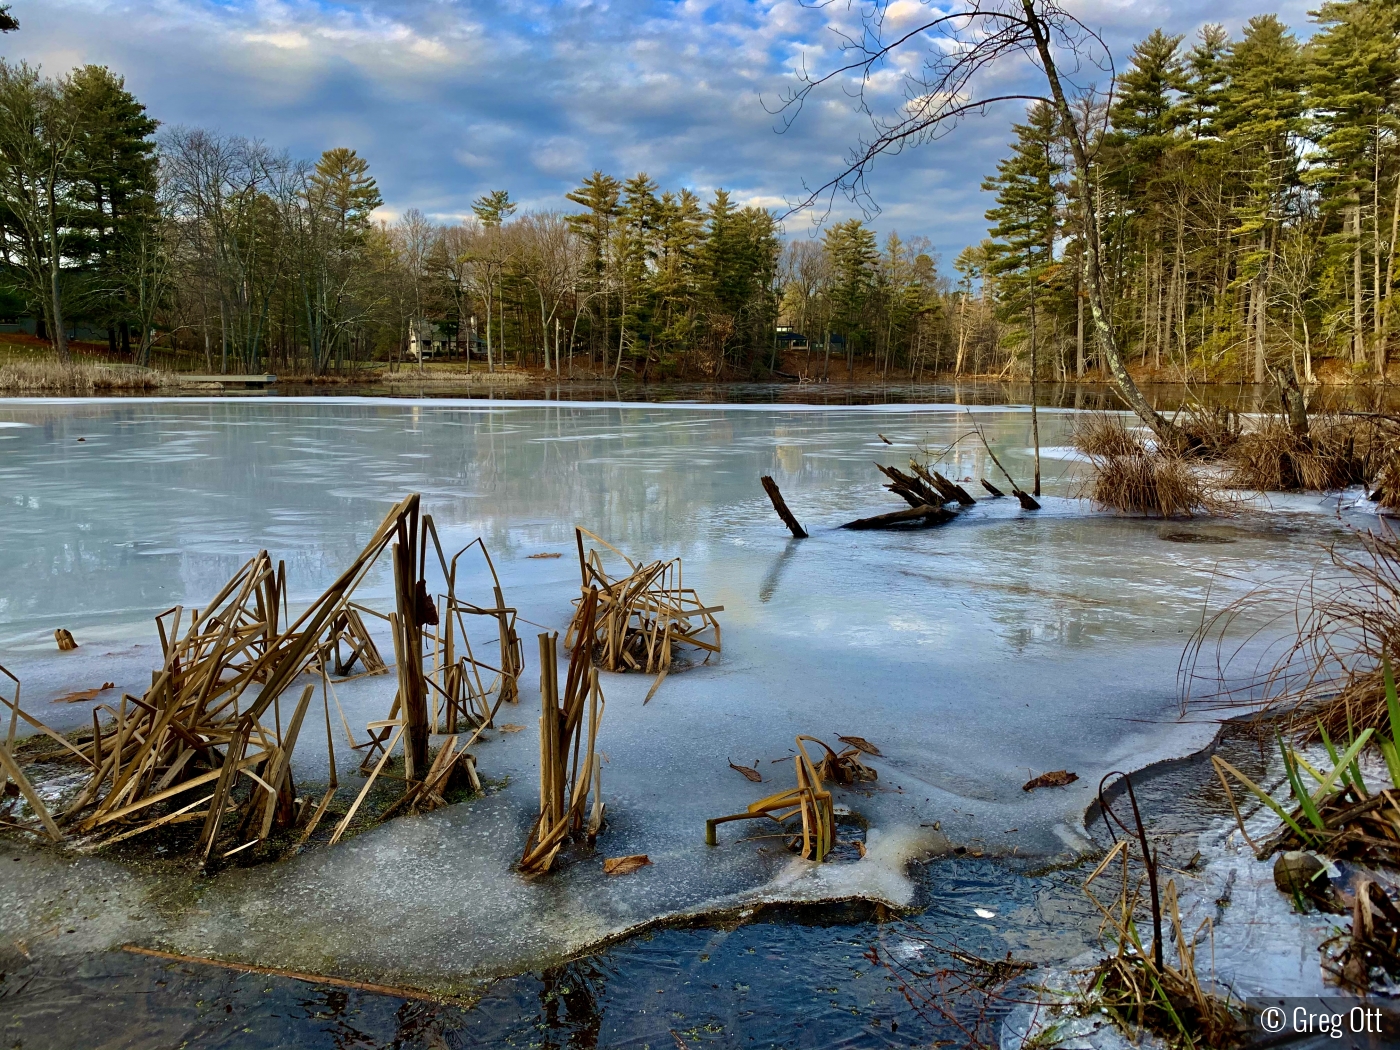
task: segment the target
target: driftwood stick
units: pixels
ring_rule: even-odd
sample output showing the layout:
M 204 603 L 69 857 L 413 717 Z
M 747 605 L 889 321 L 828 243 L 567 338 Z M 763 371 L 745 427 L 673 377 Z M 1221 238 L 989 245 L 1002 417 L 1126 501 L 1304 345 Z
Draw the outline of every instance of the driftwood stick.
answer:
M 1023 509 L 1030 510 L 1040 510 L 1040 505 L 1033 497 L 1021 490 L 1009 473 L 999 461 L 978 424 L 969 412 L 969 420 L 974 430 L 977 434 L 989 456 L 1011 486 Z
M 808 538 L 808 534 L 789 509 L 782 495 L 778 486 L 771 476 L 761 476 L 761 482 L 772 503 L 775 510 L 795 538 Z

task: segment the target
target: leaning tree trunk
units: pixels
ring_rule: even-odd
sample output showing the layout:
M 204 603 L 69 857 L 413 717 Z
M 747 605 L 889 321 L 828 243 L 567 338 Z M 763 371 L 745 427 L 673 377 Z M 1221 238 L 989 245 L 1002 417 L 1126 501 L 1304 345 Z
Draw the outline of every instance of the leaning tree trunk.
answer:
M 1023 11 L 1051 90 L 1055 106 L 1068 134 L 1083 201 L 1085 242 L 1084 269 L 1092 322 L 1100 352 L 1125 402 L 1166 447 L 1181 448 L 1185 439 L 1175 426 L 1163 417 L 1152 407 L 1128 372 L 1122 358 L 1108 309 L 1102 265 L 1102 247 L 1097 213 L 1090 200 L 1090 165 L 1087 148 L 1063 89 L 1051 51 L 1051 44 L 1045 24 L 1035 9 L 1034 0 L 1021 0 Z

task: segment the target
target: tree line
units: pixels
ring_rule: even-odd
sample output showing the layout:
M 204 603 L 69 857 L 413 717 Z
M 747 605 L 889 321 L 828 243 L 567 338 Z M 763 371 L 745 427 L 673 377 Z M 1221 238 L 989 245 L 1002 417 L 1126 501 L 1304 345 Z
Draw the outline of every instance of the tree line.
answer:
M 1390 0 L 1327 2 L 1312 14 L 1316 32 L 1303 43 L 1274 15 L 1257 15 L 1233 39 L 1220 25 L 1207 25 L 1193 42 L 1156 30 L 1137 46 L 1113 93 L 1080 98 L 1077 122 L 1089 131 L 1088 185 L 1082 185 L 1061 113 L 1045 102 L 1031 106 L 1006 155 L 983 186 L 995 194 L 988 238 L 957 257 L 955 368 L 1063 378 L 1082 375 L 1099 362 L 1094 333 L 1086 323 L 1082 255 L 1087 208 L 1097 221 L 1111 322 L 1125 359 L 1182 381 L 1224 379 L 1298 387 L 1315 382 L 1321 369 L 1352 375 L 1384 375 L 1395 335 L 1392 303 L 1400 209 L 1400 6 Z
M 820 237 L 784 237 L 777 216 L 718 190 L 706 201 L 689 189 L 663 189 L 644 173 L 623 180 L 596 170 L 567 195 L 565 209 L 521 212 L 503 189 L 478 196 L 464 222 L 438 223 L 413 210 L 391 223 L 375 219 L 384 199 L 366 161 L 346 147 L 303 162 L 255 141 L 189 128 L 162 129 L 110 70 L 89 65 L 54 80 L 25 64 L 0 63 L 0 314 L 33 316 L 61 354 L 75 322 L 106 332 L 110 350 L 145 364 L 156 349 L 195 356 L 211 371 L 347 372 L 369 362 L 399 364 L 425 344 L 488 368 L 521 363 L 564 373 L 644 378 L 828 378 L 835 372 L 909 378 L 937 372 L 1067 379 L 1128 364 L 1189 382 L 1226 379 L 1305 386 L 1326 370 L 1382 374 L 1389 358 L 1400 209 L 1400 10 L 1393 0 L 1324 3 L 1305 43 L 1271 14 L 1251 19 L 1236 39 L 1210 25 L 1192 42 L 1158 31 L 1140 43 L 1110 91 L 1034 103 L 985 187 L 994 197 L 988 238 L 958 254 L 950 282 L 925 238 L 878 237 L 862 219 L 829 223 Z M 1033 6 L 995 15 L 1040 53 Z M 953 73 L 1002 53 L 971 48 L 950 57 Z M 909 118 L 914 129 L 945 119 L 941 109 Z M 950 106 L 957 93 L 928 91 L 931 106 Z
M 722 188 L 705 201 L 690 189 L 664 190 L 644 173 L 623 180 L 596 170 L 565 198 L 573 209 L 521 212 L 504 189 L 480 195 L 465 221 L 438 224 L 414 209 L 392 223 L 375 219 L 384 199 L 365 159 L 346 147 L 328 150 L 312 164 L 258 142 L 191 128 L 162 129 L 111 70 L 90 65 L 53 80 L 24 63 L 0 63 L 0 315 L 30 316 L 64 359 L 70 330 L 105 330 L 110 352 L 147 365 L 155 353 L 177 351 L 209 371 L 325 374 L 422 358 L 421 347 L 491 369 L 507 363 L 609 377 L 763 378 L 790 366 L 782 353 L 812 331 L 804 366 L 811 373 L 867 358 L 892 366 L 936 359 L 941 298 L 928 242 L 889 236 L 881 253 L 872 230 L 858 220 L 833 225 L 822 239 L 785 243 L 772 212 L 739 204 Z

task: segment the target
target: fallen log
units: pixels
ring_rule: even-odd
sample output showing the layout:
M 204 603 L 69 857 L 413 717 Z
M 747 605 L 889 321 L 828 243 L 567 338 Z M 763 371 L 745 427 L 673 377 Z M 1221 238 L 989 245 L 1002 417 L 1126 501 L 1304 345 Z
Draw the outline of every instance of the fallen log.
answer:
M 976 501 L 962 486 L 950 480 L 935 470 L 932 475 L 937 482 L 948 487 L 956 501 L 965 506 L 975 505 Z
M 1000 490 L 986 479 L 982 477 L 981 484 L 993 498 L 1002 498 L 1006 494 Z
M 844 529 L 857 530 L 865 530 L 899 528 L 922 528 L 940 525 L 956 517 L 956 513 L 943 507 L 924 506 L 915 507 L 851 521 L 840 526 Z
M 761 476 L 761 482 L 772 503 L 775 510 L 780 518 L 790 530 L 794 538 L 808 538 L 808 534 L 789 509 L 775 481 L 769 476 Z
M 963 506 L 971 506 L 975 504 L 975 499 L 966 491 L 936 470 L 930 471 L 911 458 L 910 467 L 926 484 L 936 489 L 944 502 L 956 502 Z
M 945 497 L 919 477 L 906 474 L 894 467 L 887 467 L 877 463 L 877 467 L 891 482 L 886 488 L 906 501 L 912 507 L 916 508 L 925 506 L 938 507 L 947 501 Z

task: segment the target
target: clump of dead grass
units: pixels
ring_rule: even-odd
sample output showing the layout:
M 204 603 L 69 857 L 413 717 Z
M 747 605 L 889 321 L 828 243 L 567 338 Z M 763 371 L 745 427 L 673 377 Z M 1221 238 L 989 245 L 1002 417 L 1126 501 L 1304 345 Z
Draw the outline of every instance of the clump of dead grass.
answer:
M 1366 482 L 1392 444 L 1375 422 L 1363 416 L 1320 415 L 1313 418 L 1306 434 L 1296 432 L 1281 415 L 1272 414 L 1261 417 L 1241 435 L 1230 451 L 1231 466 L 1229 482 L 1236 487 L 1258 491 L 1328 491 Z
M 1106 826 L 1116 841 L 1084 883 L 1084 892 L 1102 916 L 1101 937 L 1115 949 L 1093 970 L 1087 993 L 1088 1005 L 1103 1010 L 1123 1029 L 1134 1035 L 1146 1029 L 1160 1034 L 1172 1045 L 1184 1048 L 1225 1048 L 1241 1044 L 1245 1031 L 1237 1004 L 1216 994 L 1211 981 L 1200 979 L 1195 958 L 1201 941 L 1212 925 L 1209 917 L 1190 935 L 1183 924 L 1175 881 L 1170 879 L 1161 887 L 1159 879 L 1161 859 L 1146 832 L 1129 775 L 1114 772 L 1101 780 L 1098 795 Z M 1120 818 L 1104 795 L 1104 784 L 1117 775 L 1123 777 L 1133 818 L 1132 826 Z M 1105 898 L 1098 896 L 1102 885 L 1112 886 L 1114 892 Z M 1175 960 L 1168 957 L 1167 944 L 1175 945 Z M 1120 840 L 1114 830 L 1115 823 L 1125 833 Z M 1139 847 L 1138 857 L 1133 858 L 1133 838 Z M 1117 878 L 1109 873 L 1118 866 Z
M 1097 412 L 1084 414 L 1076 419 L 1072 440 L 1076 449 L 1085 455 L 1095 459 L 1134 455 L 1143 453 L 1148 450 L 1137 434 L 1129 429 L 1120 416 Z
M 164 377 L 160 372 L 128 366 L 116 366 L 79 360 L 65 363 L 54 360 L 14 361 L 0 365 L 0 391 L 8 393 L 43 393 L 88 395 L 105 391 L 128 391 L 156 389 L 163 385 Z
M 1118 417 L 1102 414 L 1084 417 L 1076 427 L 1074 438 L 1076 447 L 1091 459 L 1092 471 L 1083 494 L 1099 506 L 1127 513 L 1158 517 L 1186 517 L 1219 509 L 1220 502 L 1208 478 L 1179 455 L 1161 448 L 1148 445 Z
M 1177 419 L 1176 426 L 1184 438 L 1187 451 L 1194 456 L 1207 459 L 1219 459 L 1227 456 L 1239 441 L 1242 431 L 1238 413 L 1224 406 L 1210 407 L 1194 402 L 1186 407 L 1183 418 Z

